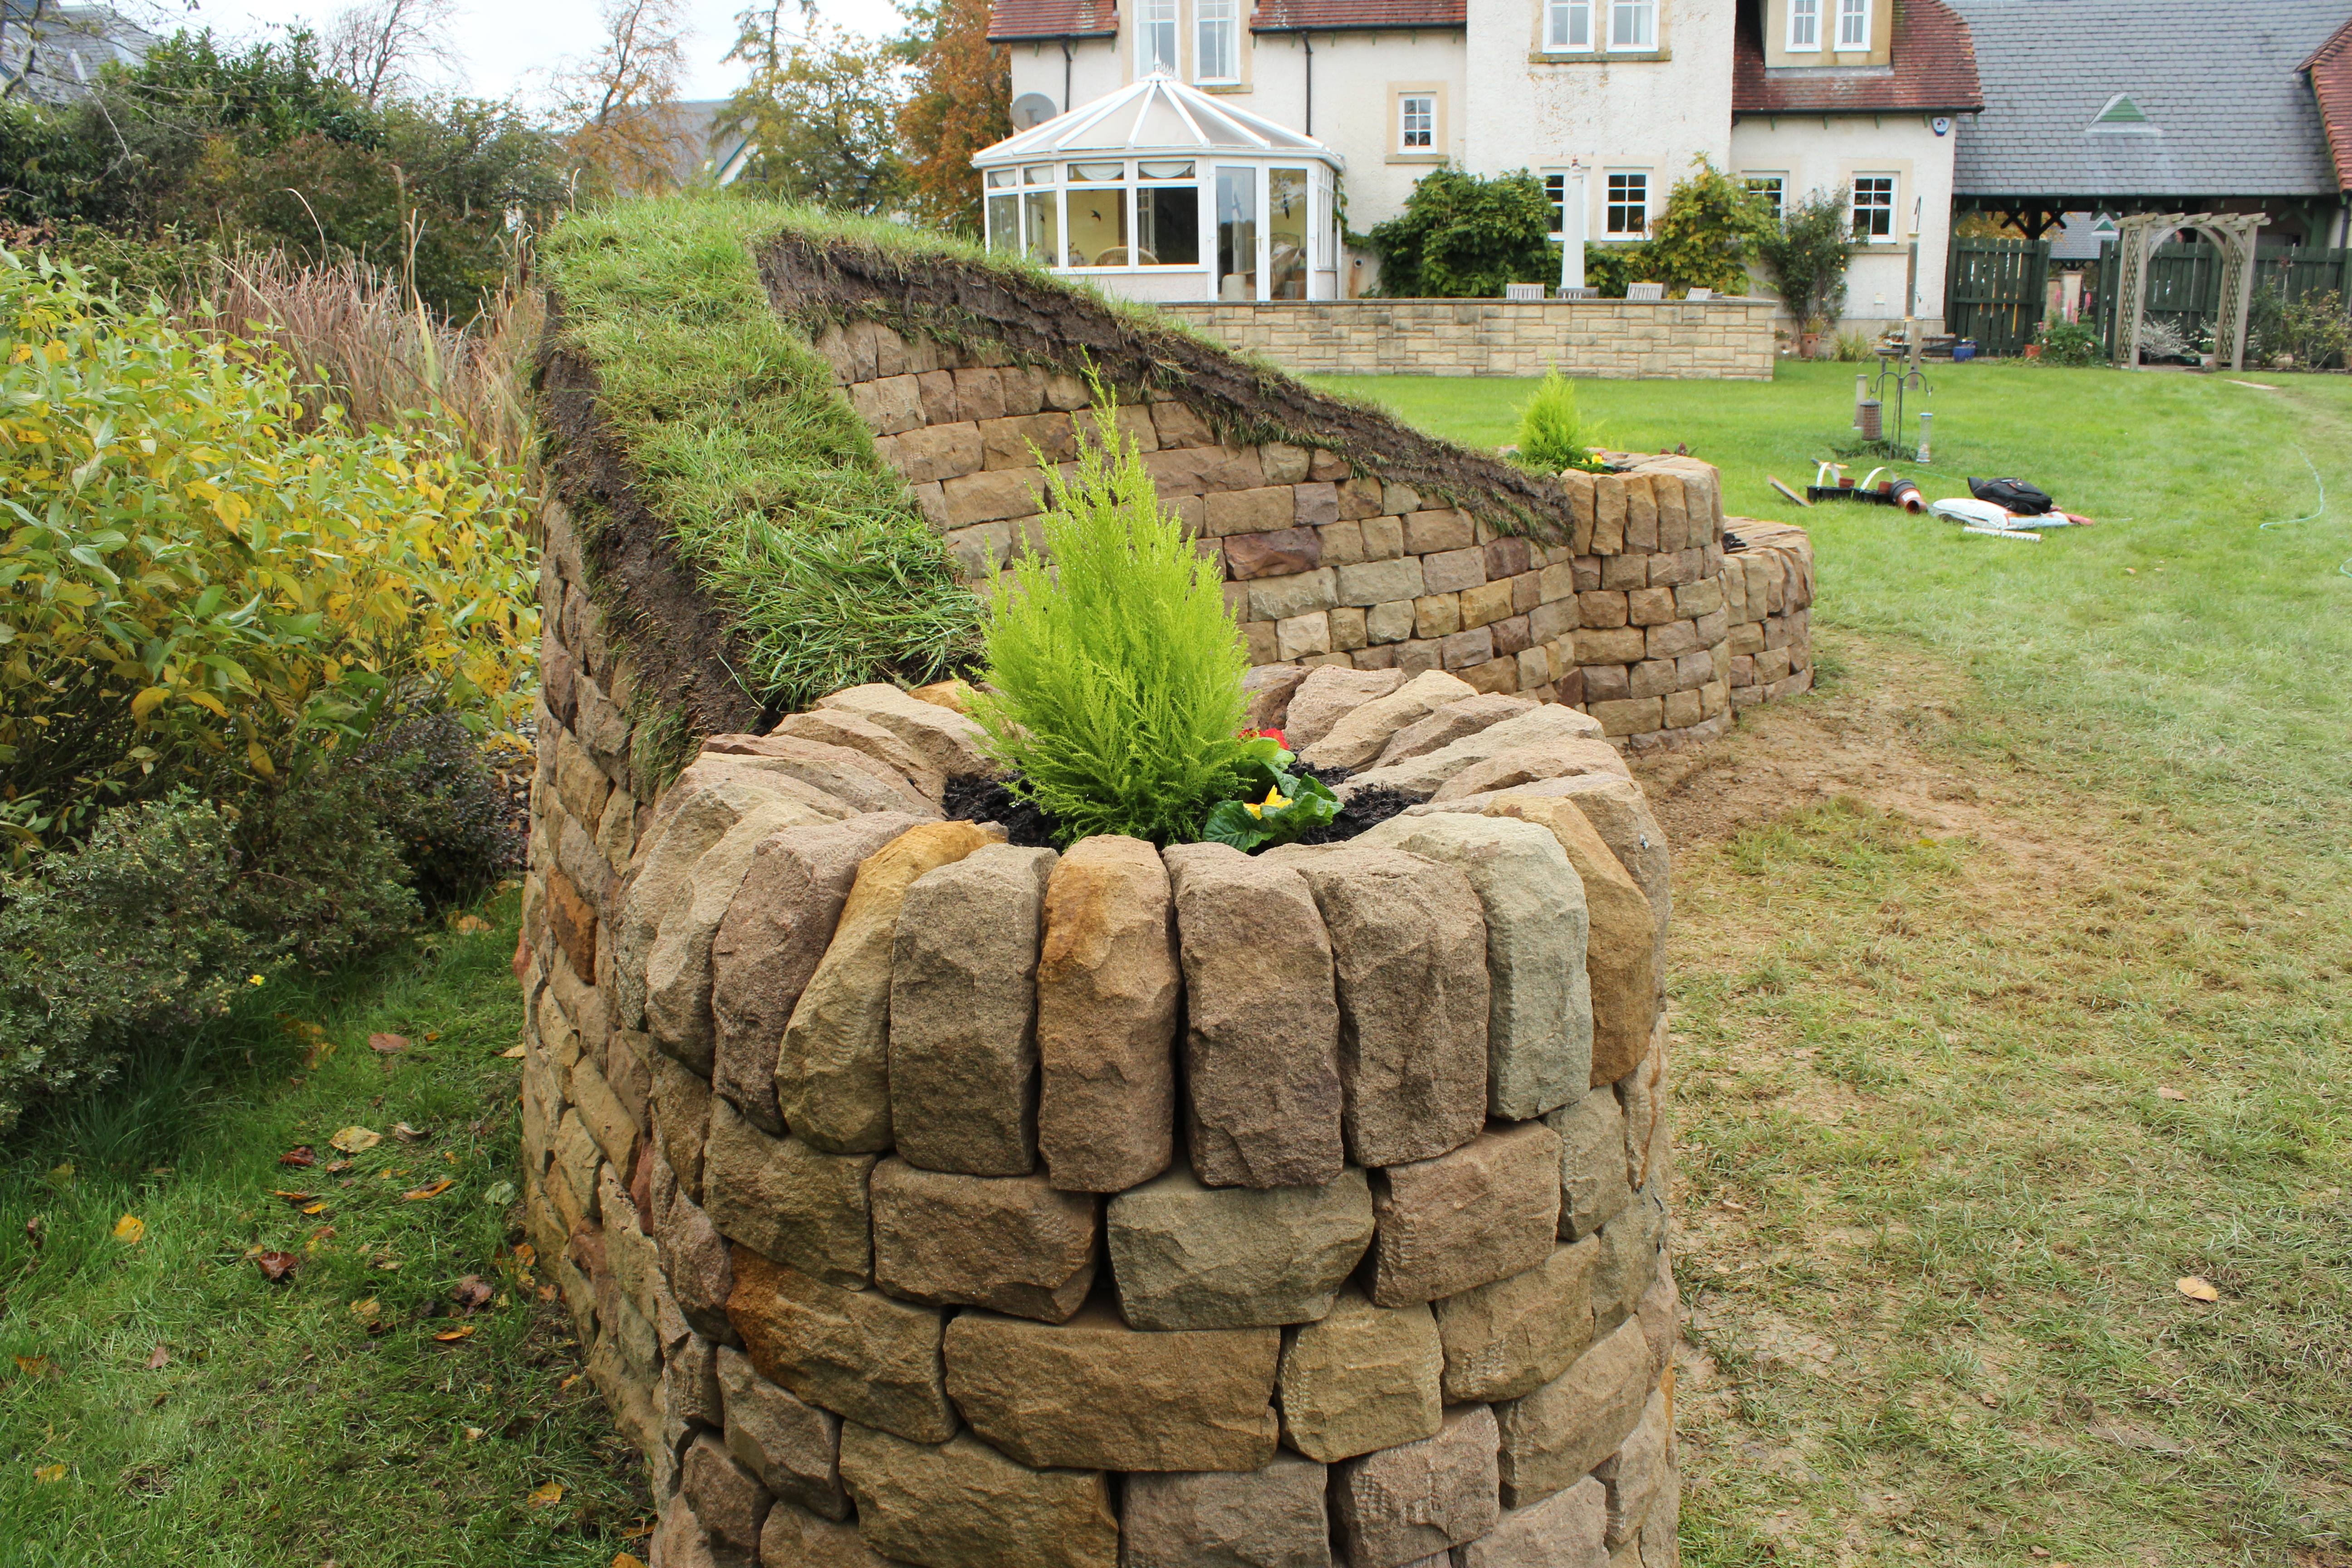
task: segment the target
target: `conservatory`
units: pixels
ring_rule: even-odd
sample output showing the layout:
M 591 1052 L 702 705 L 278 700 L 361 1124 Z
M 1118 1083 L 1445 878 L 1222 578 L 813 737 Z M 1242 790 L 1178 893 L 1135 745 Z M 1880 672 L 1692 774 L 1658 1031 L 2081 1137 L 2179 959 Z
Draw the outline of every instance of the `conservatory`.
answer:
M 992 251 L 1026 256 L 1068 276 L 1087 278 L 1111 293 L 1148 300 L 1257 300 L 1336 298 L 1339 251 L 1335 197 L 1343 160 L 1323 144 L 1156 72 L 1103 99 L 1033 127 L 973 155 L 984 189 L 987 243 Z

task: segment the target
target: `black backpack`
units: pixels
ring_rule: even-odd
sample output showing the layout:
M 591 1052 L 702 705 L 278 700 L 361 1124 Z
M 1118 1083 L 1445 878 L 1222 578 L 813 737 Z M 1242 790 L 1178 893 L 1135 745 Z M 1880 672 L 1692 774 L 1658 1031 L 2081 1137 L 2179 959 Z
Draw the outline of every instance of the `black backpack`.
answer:
M 2034 485 L 2018 479 L 1982 479 L 1969 477 L 1968 483 L 1970 492 L 1975 498 L 2000 507 L 2013 514 L 2029 516 L 2048 513 L 2053 507 L 2053 498 Z

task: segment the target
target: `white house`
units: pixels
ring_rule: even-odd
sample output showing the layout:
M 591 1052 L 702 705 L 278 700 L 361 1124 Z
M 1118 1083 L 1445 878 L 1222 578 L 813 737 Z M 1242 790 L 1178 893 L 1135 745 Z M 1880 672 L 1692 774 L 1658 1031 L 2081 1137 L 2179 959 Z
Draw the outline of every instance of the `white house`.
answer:
M 997 153 L 1046 145 L 1055 121 L 1162 73 L 1251 121 L 1329 153 L 1337 223 L 1359 233 L 1398 213 L 1420 176 L 1448 163 L 1486 176 L 1526 167 L 1541 174 L 1555 201 L 1557 232 L 1599 245 L 1641 239 L 1675 184 L 1700 155 L 1786 199 L 1843 184 L 1854 192 L 1855 260 L 1850 276 L 1849 320 L 1858 326 L 1903 317 L 1911 242 L 1917 240 L 1917 309 L 1931 319 L 1940 312 L 1951 199 L 1955 118 L 1981 107 L 1968 27 L 1939 0 L 995 0 L 990 37 L 1010 47 L 1016 138 L 975 161 L 1005 167 Z M 1181 282 L 1130 252 L 1100 280 L 1121 291 L 1159 299 L 1232 296 L 1237 272 L 1249 297 L 1278 298 L 1279 268 L 1214 273 L 1197 264 Z M 1331 289 L 1352 293 L 1363 271 L 1349 264 L 1332 268 Z

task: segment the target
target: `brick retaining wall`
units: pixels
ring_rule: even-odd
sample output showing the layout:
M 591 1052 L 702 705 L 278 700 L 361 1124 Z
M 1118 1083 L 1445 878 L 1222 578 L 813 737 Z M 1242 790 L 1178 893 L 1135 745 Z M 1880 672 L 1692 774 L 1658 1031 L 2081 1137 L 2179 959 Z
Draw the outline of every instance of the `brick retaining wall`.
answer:
M 1160 309 L 1234 350 L 1262 355 L 1293 374 L 1530 377 L 1557 368 L 1566 375 L 1611 379 L 1772 379 L 1775 355 L 1775 301 L 1742 298 L 1698 301 L 1365 300 L 1296 302 L 1168 304 Z

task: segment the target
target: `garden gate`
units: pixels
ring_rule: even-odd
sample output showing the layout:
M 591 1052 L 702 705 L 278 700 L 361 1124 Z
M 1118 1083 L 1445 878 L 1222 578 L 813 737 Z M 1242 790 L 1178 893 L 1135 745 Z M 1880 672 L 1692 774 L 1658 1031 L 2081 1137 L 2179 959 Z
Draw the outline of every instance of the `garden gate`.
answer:
M 2032 341 L 2042 316 L 2051 247 L 2047 241 L 2004 238 L 1955 238 L 1951 242 L 1946 303 L 1947 331 L 1975 342 L 1980 354 L 2015 357 Z

